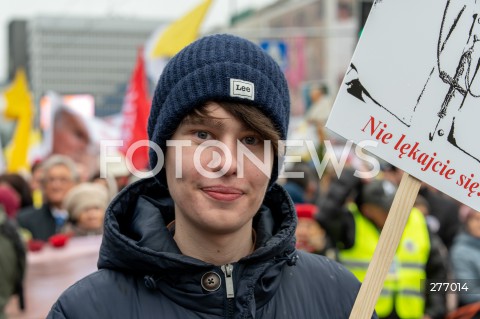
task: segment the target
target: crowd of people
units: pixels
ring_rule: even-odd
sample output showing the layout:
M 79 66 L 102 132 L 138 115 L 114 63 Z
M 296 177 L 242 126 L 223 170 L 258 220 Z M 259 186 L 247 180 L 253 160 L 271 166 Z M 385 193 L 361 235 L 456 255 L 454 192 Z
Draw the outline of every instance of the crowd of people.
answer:
M 480 305 L 479 282 L 480 227 L 478 226 L 480 213 L 425 184 L 422 184 L 402 237 L 375 308 L 379 318 L 447 318 L 455 318 L 456 313 L 466 313 L 466 318 L 478 318 Z M 287 178 L 282 182 L 296 204 L 299 223 L 296 233 L 297 239 L 297 248 L 304 249 L 317 254 L 323 254 L 344 264 L 360 281 L 364 279 L 403 173 L 401 170 L 386 163 L 382 163 L 380 174 L 370 179 L 355 178 L 353 166 L 346 167 L 338 178 L 332 168 L 325 173 L 328 184 L 321 183 L 313 164 L 297 163 L 288 169 L 292 172 L 303 172 L 303 178 Z M 431 292 L 432 283 L 457 283 L 465 284 L 470 289 L 457 293 L 447 290 L 440 292 Z
M 0 286 L 0 318 L 5 318 L 4 309 L 12 295 L 16 295 L 18 299 L 18 306 L 22 309 L 29 306 L 25 302 L 24 297 L 23 282 L 27 266 L 27 254 L 39 251 L 48 245 L 61 247 L 72 237 L 101 235 L 103 230 L 105 211 L 110 201 L 125 184 L 116 182 L 128 178 L 130 174 L 126 168 L 121 170 L 112 167 L 111 173 L 105 178 L 99 178 L 99 173 L 88 176 L 80 175 L 81 164 L 77 163 L 70 155 L 55 153 L 43 160 L 35 163 L 28 175 L 17 173 L 5 173 L 0 175 L 0 245 L 1 249 L 0 260 L 1 277 Z
M 273 318 L 347 318 L 374 252 L 403 172 L 383 162 L 380 174 L 370 179 L 357 178 L 348 164 L 339 177 L 330 169 L 320 178 L 311 162 L 297 163 L 287 170 L 303 173 L 303 177 L 280 179 L 277 186 L 275 170 L 282 160 L 275 155 L 271 160 L 271 178 L 264 177 L 251 161 L 245 161 L 245 178 L 238 178 L 236 169 L 228 170 L 213 183 L 196 173 L 188 161 L 196 156 L 195 147 L 205 141 L 218 139 L 231 148 L 238 139 L 255 155 L 264 155 L 265 150 L 259 139 L 279 140 L 287 137 L 289 109 L 288 87 L 280 69 L 271 58 L 252 43 L 234 36 L 216 35 L 202 38 L 185 49 L 167 65 L 156 89 L 148 128 L 149 138 L 166 150 L 166 140 L 188 140 L 194 144 L 184 148 L 182 157 L 176 152 L 166 152 L 165 168 L 154 177 L 132 183 L 127 171 L 101 179 L 99 172 L 85 173 L 85 162 L 60 150 L 34 165 L 29 175 L 6 173 L 0 176 L 0 319 L 3 315 L 3 309 L 12 295 L 19 295 L 20 307 L 29 307 L 22 302 L 24 291 L 22 283 L 27 265 L 26 256 L 62 238 L 97 235 L 104 235 L 98 265 L 102 270 L 84 279 L 63 294 L 53 306 L 48 318 L 69 318 L 146 317 L 154 312 L 180 318 L 233 316 Z M 386 279 L 372 318 L 410 318 L 433 319 L 446 318 L 458 309 L 464 309 L 480 303 L 480 294 L 470 293 L 429 292 L 428 282 L 464 281 L 474 291 L 480 292 L 480 213 L 444 195 L 427 185 L 422 185 Z M 212 172 L 221 171 L 219 163 L 202 158 Z M 207 75 L 215 78 L 211 85 L 199 86 Z M 176 178 L 178 163 L 182 165 L 184 176 Z M 151 166 L 158 159 L 151 153 Z M 86 305 L 77 300 L 90 300 Z
M 459 203 L 427 185 L 422 185 L 390 272 L 376 309 L 380 318 L 445 318 L 448 313 L 460 307 L 480 302 L 480 295 L 471 293 L 453 295 L 423 292 L 419 291 L 421 279 L 426 279 L 433 282 L 450 282 L 458 278 L 472 285 L 478 284 L 480 272 L 480 212 Z M 21 280 L 25 271 L 25 257 L 27 249 L 36 250 L 35 243 L 47 244 L 54 235 L 82 236 L 103 234 L 105 209 L 120 187 L 113 178 L 108 183 L 97 174 L 82 182 L 79 176 L 77 166 L 70 157 L 62 155 L 55 155 L 34 166 L 30 180 L 19 174 L 0 174 L 0 244 L 3 252 L 0 262 L 4 279 L 0 292 L 3 308 L 11 294 L 22 294 Z M 359 280 L 363 280 L 376 245 L 402 172 L 398 169 L 388 165 L 382 166 L 382 173 L 373 180 L 365 180 L 355 177 L 352 170 L 347 168 L 339 178 L 330 176 L 328 185 L 323 186 L 312 164 L 302 162 L 292 166 L 291 171 L 304 173 L 304 178 L 290 178 L 281 182 L 295 204 L 298 217 L 296 232 L 296 244 L 299 249 L 323 255 L 342 263 L 357 276 Z M 38 190 L 42 195 L 42 203 L 34 203 L 34 194 Z M 414 281 L 402 282 L 401 277 L 410 273 Z

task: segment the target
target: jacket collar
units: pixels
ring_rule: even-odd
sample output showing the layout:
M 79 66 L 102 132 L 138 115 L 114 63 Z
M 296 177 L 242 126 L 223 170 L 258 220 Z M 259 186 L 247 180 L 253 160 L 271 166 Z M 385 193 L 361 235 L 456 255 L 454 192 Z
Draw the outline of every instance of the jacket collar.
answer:
M 191 270 L 211 269 L 212 265 L 181 254 L 167 226 L 174 218 L 173 202 L 167 189 L 156 182 L 154 178 L 147 178 L 139 181 L 129 186 L 120 192 L 107 209 L 106 214 L 103 240 L 98 264 L 99 268 L 108 268 L 140 274 L 150 274 Z M 254 226 L 257 236 L 257 246 L 254 252 L 239 261 L 245 263 L 257 263 L 293 254 L 295 243 L 294 234 L 297 220 L 293 205 L 286 191 L 280 185 L 274 185 L 267 193 L 263 204 L 254 219 Z

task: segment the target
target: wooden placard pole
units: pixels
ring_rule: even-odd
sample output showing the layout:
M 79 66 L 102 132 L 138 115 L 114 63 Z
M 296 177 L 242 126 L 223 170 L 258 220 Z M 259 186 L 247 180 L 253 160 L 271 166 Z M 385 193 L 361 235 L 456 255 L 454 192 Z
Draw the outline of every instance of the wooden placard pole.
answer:
M 369 319 L 372 315 L 378 298 L 382 289 L 384 282 L 398 246 L 412 208 L 420 188 L 421 181 L 411 176 L 404 172 L 399 187 L 396 193 L 386 221 L 381 233 L 378 244 L 368 268 L 367 273 L 356 299 L 349 318 L 352 319 Z

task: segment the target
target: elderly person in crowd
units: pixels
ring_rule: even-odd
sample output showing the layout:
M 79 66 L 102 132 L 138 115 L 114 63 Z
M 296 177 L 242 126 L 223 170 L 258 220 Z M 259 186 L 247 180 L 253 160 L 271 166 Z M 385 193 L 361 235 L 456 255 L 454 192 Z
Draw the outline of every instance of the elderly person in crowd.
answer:
M 109 197 L 106 187 L 102 185 L 94 183 L 81 183 L 70 190 L 64 201 L 64 206 L 69 215 L 69 222 L 66 227 L 65 231 L 75 236 L 96 235 L 103 233 L 103 227 L 105 211 L 108 204 Z
M 62 155 L 53 155 L 46 160 L 42 164 L 43 175 L 41 181 L 42 192 L 44 196 L 44 203 L 39 209 L 33 206 L 25 208 L 19 211 L 17 215 L 17 219 L 19 226 L 31 233 L 32 238 L 38 240 L 47 241 L 49 237 L 60 232 L 63 228 L 69 214 L 63 209 L 62 204 L 65 197 L 68 192 L 78 181 L 79 177 L 76 165 L 71 159 Z

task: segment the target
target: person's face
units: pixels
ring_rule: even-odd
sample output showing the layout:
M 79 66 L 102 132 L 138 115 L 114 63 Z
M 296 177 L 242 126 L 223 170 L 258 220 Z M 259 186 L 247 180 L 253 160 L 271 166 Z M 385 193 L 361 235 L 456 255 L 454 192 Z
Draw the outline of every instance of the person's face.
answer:
M 88 130 L 83 121 L 80 117 L 73 114 L 65 113 L 54 126 L 53 145 L 52 153 L 65 155 L 70 157 L 77 162 L 80 162 L 86 154 L 90 139 Z
M 362 214 L 368 218 L 380 229 L 384 227 L 386 220 L 388 216 L 388 211 L 381 207 L 377 205 L 369 203 L 363 203 L 361 209 Z
M 312 102 L 314 102 L 318 101 L 322 98 L 323 94 L 321 89 L 317 88 L 313 88 L 310 93 L 310 97 Z
M 43 181 L 44 189 L 43 189 L 46 200 L 49 204 L 56 206 L 60 206 L 67 192 L 73 187 L 75 183 L 71 172 L 66 166 L 62 165 L 57 165 L 50 168 L 46 173 Z
M 269 183 L 269 177 L 247 157 L 243 155 L 243 177 L 239 175 L 237 156 L 237 141 L 253 153 L 263 163 L 265 153 L 263 140 L 252 130 L 226 112 L 218 103 L 209 103 L 207 109 L 210 113 L 208 118 L 196 118 L 192 120 L 183 121 L 172 136 L 171 140 L 191 142 L 191 146 L 185 146 L 181 148 L 181 155 L 177 152 L 180 148 L 167 147 L 165 167 L 169 191 L 175 203 L 175 215 L 177 222 L 181 222 L 192 231 L 208 234 L 229 234 L 243 230 L 247 227 L 251 228 L 251 220 L 258 210 L 262 202 Z M 231 165 L 225 165 L 225 171 L 221 172 L 227 158 L 223 152 L 218 147 L 208 147 L 202 150 L 202 143 L 215 141 L 221 142 L 227 147 L 232 159 Z M 273 162 L 273 150 L 268 164 L 270 175 Z M 182 171 L 181 178 L 176 177 L 176 170 L 180 164 Z M 209 178 L 205 173 L 223 175 Z
M 104 221 L 105 209 L 98 207 L 89 207 L 80 213 L 76 223 L 79 228 L 86 230 L 97 230 L 102 228 Z
M 480 238 L 480 212 L 474 212 L 468 217 L 467 224 L 467 231 L 473 236 L 477 238 Z
M 33 190 L 37 190 L 41 188 L 41 180 L 43 173 L 42 168 L 37 168 L 32 174 L 30 182 L 30 188 Z
M 308 218 L 299 218 L 295 234 L 297 239 L 296 244 L 297 249 L 299 249 L 311 252 L 319 252 L 323 250 L 325 246 L 325 232 L 315 220 Z

